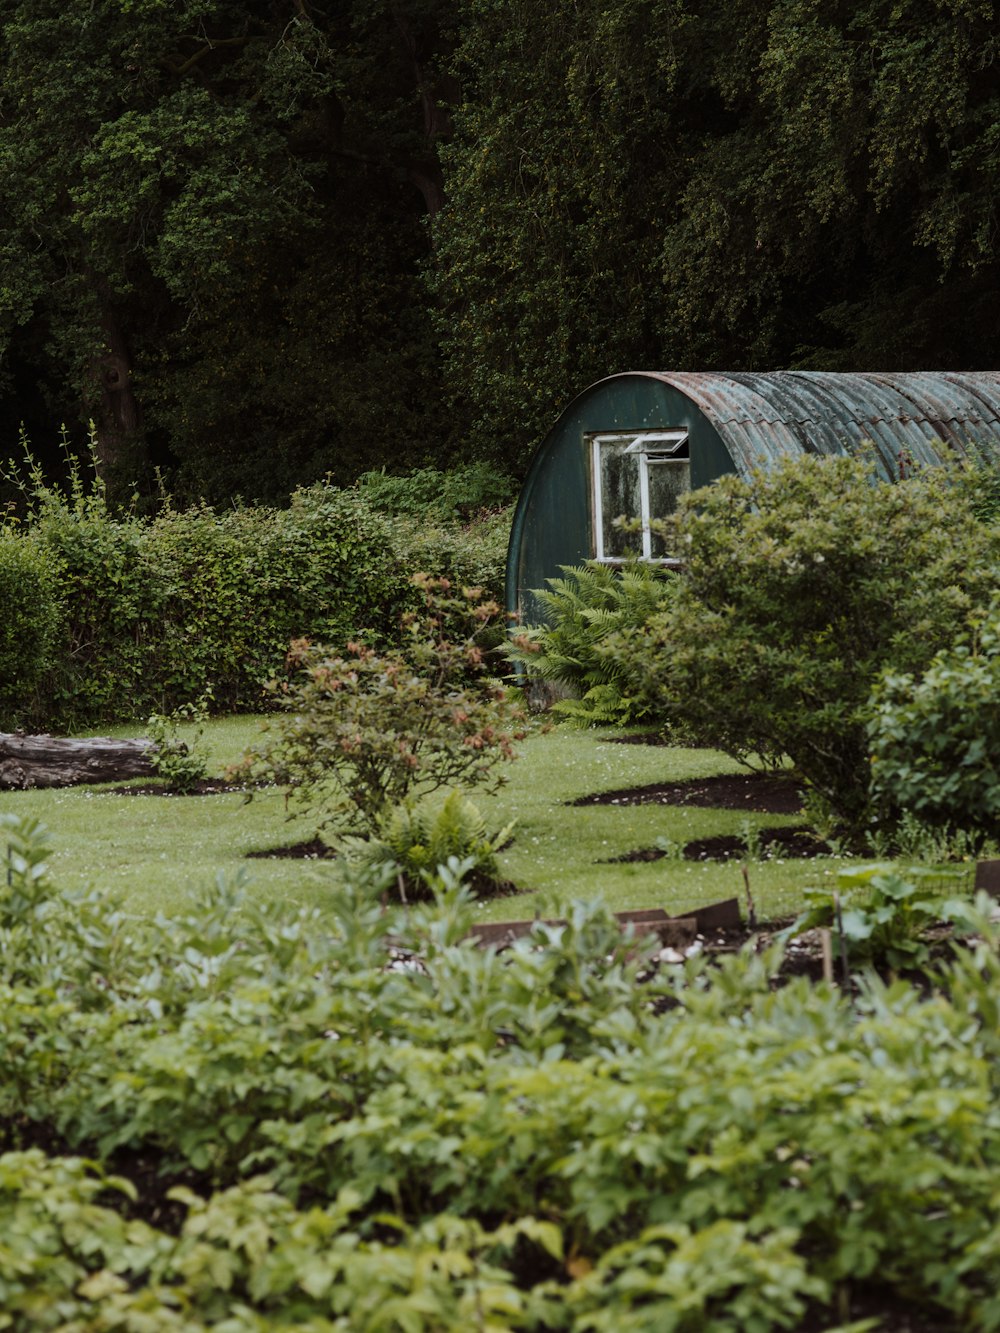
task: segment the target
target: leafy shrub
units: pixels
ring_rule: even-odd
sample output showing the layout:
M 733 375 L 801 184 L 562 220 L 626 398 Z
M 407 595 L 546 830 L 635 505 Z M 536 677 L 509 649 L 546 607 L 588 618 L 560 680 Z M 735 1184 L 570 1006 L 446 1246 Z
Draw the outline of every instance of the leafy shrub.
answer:
M 146 722 L 146 732 L 153 745 L 149 758 L 155 773 L 165 779 L 169 789 L 179 793 L 190 793 L 207 777 L 209 765 L 201 743 L 212 694 L 207 693 L 194 703 L 182 705 L 168 715 L 151 714 Z
M 263 683 L 280 670 L 290 639 L 307 635 L 335 641 L 352 636 L 383 642 L 394 630 L 410 589 L 394 552 L 392 527 L 356 494 L 318 485 L 295 493 L 287 510 L 239 509 L 219 515 L 203 507 L 177 512 L 168 505 L 152 520 L 111 513 L 100 490 L 88 492 L 77 474 L 67 495 L 49 486 L 34 473 L 28 489 L 31 507 L 21 541 L 26 558 L 48 566 L 63 616 L 50 670 L 24 705 L 36 720 L 70 725 L 114 718 L 126 698 L 137 713 L 166 711 L 197 698 L 211 684 L 218 707 L 229 710 L 260 707 Z
M 894 484 L 878 484 L 863 459 L 805 456 L 744 480 L 731 475 L 684 499 L 670 541 L 686 554 L 676 595 L 642 629 L 621 631 L 601 647 L 643 705 L 685 740 L 717 747 L 738 758 L 777 764 L 787 754 L 805 780 L 855 836 L 866 827 L 870 811 L 868 740 L 871 689 L 882 671 L 920 672 L 953 637 L 955 627 L 991 600 L 1000 552 L 1000 529 L 977 522 L 973 513 L 976 473 L 932 468 Z
M 977 846 L 996 833 L 1000 816 L 1000 614 L 995 607 L 974 633 L 936 655 L 922 674 L 887 672 L 874 691 L 869 734 L 873 794 L 884 802 L 889 818 L 902 812 L 950 834 L 969 833 Z
M 1000 1076 L 1000 935 L 986 898 L 973 910 L 977 935 L 941 970 L 934 995 L 905 983 L 862 983 L 858 999 L 798 979 L 774 988 L 775 955 L 742 954 L 716 969 L 692 960 L 681 977 L 651 971 L 650 946 L 626 939 L 600 904 L 570 904 L 564 926 L 542 923 L 501 957 L 469 942 L 475 907 L 465 889 L 449 887 L 431 904 L 381 908 L 376 887 L 351 874 L 326 911 L 254 902 L 223 886 L 171 921 L 130 919 L 102 893 L 69 896 L 50 881 L 38 829 L 2 816 L 2 843 L 15 849 L 0 883 L 0 1232 L 4 1313 L 16 1333 L 44 1327 L 236 1329 L 408 1327 L 457 1333 L 481 1323 L 519 1330 L 780 1328 L 840 1324 L 856 1286 L 964 1329 L 1000 1329 L 1000 1261 L 996 1241 Z M 25 1151 L 25 1142 L 61 1140 L 89 1161 Z M 170 1236 L 151 1221 L 170 1187 L 177 1216 Z M 419 969 L 388 966 L 390 941 L 419 955 Z M 132 1183 L 104 1180 L 140 1161 L 138 1218 Z
M 0 729 L 10 729 L 19 719 L 19 712 L 35 683 L 49 665 L 60 626 L 60 615 L 51 563 L 44 551 L 23 540 L 12 529 L 0 527 L 0 700 Z
M 479 462 L 444 470 L 430 467 L 412 469 L 404 474 L 389 474 L 385 469 L 363 473 L 356 484 L 366 502 L 376 509 L 390 514 L 439 523 L 458 520 L 467 520 L 482 511 L 494 511 L 509 506 L 516 497 L 517 486 L 512 477 L 498 472 L 490 464 Z
M 441 796 L 429 795 L 416 802 L 406 802 L 384 813 L 370 839 L 342 838 L 337 846 L 346 856 L 376 873 L 384 872 L 399 884 L 403 900 L 429 895 L 431 883 L 440 866 L 458 865 L 463 879 L 470 874 L 488 880 L 498 878 L 497 852 L 508 842 L 514 827 L 513 822 L 492 833 L 488 830 L 484 817 L 475 804 L 456 789 Z
M 513 758 L 511 724 L 516 714 L 499 685 L 475 679 L 483 664 L 483 651 L 476 640 L 484 625 L 498 617 L 499 607 L 482 599 L 477 588 L 452 596 L 448 580 L 416 579 L 428 602 L 427 615 L 407 614 L 405 651 L 380 653 L 352 640 L 342 653 L 301 640 L 293 643 L 289 661 L 295 672 L 291 682 L 275 682 L 271 689 L 286 714 L 271 726 L 276 738 L 261 750 L 250 753 L 233 773 L 252 786 L 263 781 L 283 785 L 296 804 L 339 827 L 375 831 L 388 812 L 417 794 L 457 785 L 498 784 L 497 763 Z
M 786 932 L 790 937 L 817 926 L 832 927 L 839 947 L 841 942 L 852 966 L 867 964 L 895 969 L 923 967 L 930 956 L 925 934 L 929 927 L 964 918 L 968 906 L 959 899 L 945 899 L 941 893 L 942 873 L 916 866 L 899 872 L 890 864 L 877 864 L 838 871 L 836 896 L 841 900 L 839 914 L 830 889 L 805 889 L 807 909 Z M 954 887 L 961 888 L 956 878 Z
M 625 725 L 642 720 L 650 712 L 648 703 L 635 697 L 628 686 L 628 673 L 621 662 L 602 650 L 612 634 L 638 629 L 665 606 L 671 595 L 675 580 L 673 574 L 651 564 L 635 561 L 619 571 L 595 561 L 576 567 L 563 567 L 563 577 L 548 580 L 549 588 L 535 592 L 549 616 L 548 624 L 524 629 L 514 636 L 509 657 L 534 676 L 572 688 L 578 697 L 558 700 L 553 709 L 580 723 Z

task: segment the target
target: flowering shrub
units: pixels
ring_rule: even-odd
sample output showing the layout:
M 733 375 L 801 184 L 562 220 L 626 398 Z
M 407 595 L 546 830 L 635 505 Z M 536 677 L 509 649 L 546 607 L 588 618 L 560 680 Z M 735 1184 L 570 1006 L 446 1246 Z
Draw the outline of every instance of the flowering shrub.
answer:
M 499 606 L 483 599 L 478 588 L 455 593 L 447 580 L 418 575 L 413 581 L 424 597 L 424 612 L 409 612 L 404 618 L 403 651 L 380 652 L 353 640 L 340 652 L 302 640 L 293 642 L 288 659 L 294 677 L 269 687 L 285 713 L 271 728 L 274 738 L 232 772 L 250 785 L 264 781 L 285 786 L 288 799 L 338 829 L 375 830 L 386 813 L 412 796 L 448 787 L 500 784 L 497 764 L 514 757 L 512 727 L 519 714 L 499 685 L 483 677 L 484 653 L 476 638 L 499 613 Z

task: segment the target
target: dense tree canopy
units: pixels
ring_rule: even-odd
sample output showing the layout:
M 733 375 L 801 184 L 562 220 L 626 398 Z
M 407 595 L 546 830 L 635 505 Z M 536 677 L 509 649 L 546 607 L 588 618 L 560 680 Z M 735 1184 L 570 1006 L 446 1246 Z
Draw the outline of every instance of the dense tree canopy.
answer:
M 1000 39 L 991 0 L 736 0 L 726 7 L 697 0 L 350 0 L 322 9 L 306 0 L 0 0 L 0 454 L 12 452 L 21 419 L 38 441 L 94 417 L 104 469 L 130 485 L 160 463 L 180 494 L 275 496 L 326 471 L 345 482 L 367 467 L 478 457 L 520 464 L 561 405 L 589 380 L 626 367 L 891 369 L 991 367 L 1000 353 L 996 200 L 1000 186 Z

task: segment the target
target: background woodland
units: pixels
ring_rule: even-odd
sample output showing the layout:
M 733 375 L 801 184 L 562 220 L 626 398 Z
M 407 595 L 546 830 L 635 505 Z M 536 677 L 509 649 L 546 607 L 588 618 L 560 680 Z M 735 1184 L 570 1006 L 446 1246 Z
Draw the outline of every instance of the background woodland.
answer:
M 999 37 L 992 4 L 969 0 L 737 0 L 724 6 L 697 0 L 344 0 L 322 7 L 307 0 L 0 0 L 0 454 L 16 454 L 21 423 L 47 467 L 56 465 L 59 422 L 81 444 L 93 419 L 101 468 L 114 496 L 154 495 L 157 472 L 179 502 L 284 501 L 294 487 L 324 477 L 345 486 L 367 469 L 493 463 L 517 474 L 560 407 L 585 383 L 622 368 L 972 369 L 997 365 L 997 212 L 1000 177 Z

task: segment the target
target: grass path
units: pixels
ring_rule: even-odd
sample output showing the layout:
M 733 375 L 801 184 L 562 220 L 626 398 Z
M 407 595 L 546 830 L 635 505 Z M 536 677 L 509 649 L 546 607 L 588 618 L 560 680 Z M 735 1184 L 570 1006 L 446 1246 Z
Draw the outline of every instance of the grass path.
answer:
M 556 912 L 569 899 L 603 894 L 614 909 L 654 906 L 679 911 L 702 902 L 743 894 L 742 876 L 737 862 L 696 864 L 666 859 L 647 863 L 602 864 L 664 836 L 677 843 L 716 834 L 739 834 L 748 822 L 759 828 L 797 822 L 795 818 L 676 807 L 572 807 L 565 803 L 592 792 L 740 771 L 721 753 L 611 743 L 593 732 L 557 727 L 545 732 L 537 729 L 522 745 L 520 758 L 508 769 L 510 781 L 495 797 L 474 797 L 495 826 L 517 819 L 514 842 L 502 857 L 502 873 L 529 892 L 482 904 L 483 919 L 496 920 Z M 244 878 L 253 894 L 321 904 L 336 888 L 340 873 L 337 863 L 272 858 L 247 860 L 247 853 L 308 839 L 314 830 L 303 817 L 287 823 L 281 793 L 265 791 L 247 805 L 237 793 L 200 797 L 124 796 L 104 787 L 80 787 L 60 790 L 0 793 L 0 809 L 39 818 L 53 834 L 53 873 L 65 887 L 99 886 L 124 895 L 132 908 L 145 912 L 177 913 L 219 876 Z M 803 886 L 834 874 L 838 861 L 826 859 L 809 862 L 770 860 L 751 866 L 751 884 L 761 916 L 786 914 L 799 908 Z M 260 718 L 215 719 L 205 731 L 213 770 L 233 761 L 259 734 Z M 136 728 L 121 727 L 114 734 L 136 735 Z

